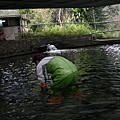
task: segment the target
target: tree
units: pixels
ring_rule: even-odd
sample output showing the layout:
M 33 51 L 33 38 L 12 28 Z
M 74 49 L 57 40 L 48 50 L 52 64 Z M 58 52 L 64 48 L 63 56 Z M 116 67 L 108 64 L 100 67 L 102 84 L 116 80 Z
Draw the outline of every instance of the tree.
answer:
M 107 16 L 109 20 L 114 20 L 114 17 L 119 14 L 119 10 L 118 6 L 114 5 L 110 6 L 106 6 L 104 10 L 105 10 L 106 14 L 106 16 Z
M 34 18 L 34 10 L 32 9 L 19 9 L 18 11 L 21 15 L 22 17 L 30 20 Z
M 75 22 L 85 22 L 86 21 L 85 16 L 86 15 L 89 8 L 72 8 L 71 10 L 70 8 L 71 16 L 71 20 Z
M 95 24 L 93 23 L 96 22 L 103 22 L 109 20 L 110 20 L 116 16 L 114 15 L 117 15 L 119 11 L 118 7 L 114 6 L 106 6 L 108 7 L 104 7 L 88 8 L 73 8 L 71 9 L 72 21 L 77 22 L 86 22 L 90 23 L 90 24 L 93 28 Z M 96 24 L 96 28 L 100 30 L 102 30 L 106 28 L 106 24 Z

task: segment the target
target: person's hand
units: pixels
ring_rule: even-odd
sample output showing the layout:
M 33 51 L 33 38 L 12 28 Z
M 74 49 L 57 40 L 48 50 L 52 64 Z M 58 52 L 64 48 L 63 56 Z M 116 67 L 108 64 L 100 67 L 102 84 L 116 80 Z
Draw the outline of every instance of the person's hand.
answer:
M 46 93 L 48 91 L 46 83 L 41 83 L 41 93 Z

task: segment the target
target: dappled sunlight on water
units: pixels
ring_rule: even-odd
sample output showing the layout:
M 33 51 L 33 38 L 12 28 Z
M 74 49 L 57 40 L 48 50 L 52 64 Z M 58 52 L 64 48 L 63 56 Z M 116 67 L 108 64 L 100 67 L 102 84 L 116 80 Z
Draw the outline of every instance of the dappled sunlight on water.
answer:
M 39 83 L 37 79 L 35 66 L 32 62 L 32 55 L 28 55 L 10 58 L 0 60 L 0 107 L 1 105 L 0 112 L 0 120 L 22 120 L 20 119 L 29 120 L 38 120 L 42 119 L 49 120 L 94 120 L 119 120 L 120 116 L 119 114 L 120 112 L 120 84 L 119 86 L 120 80 L 120 61 L 119 63 L 120 58 L 119 53 L 120 55 L 120 45 L 116 45 L 110 46 L 105 46 L 76 49 L 74 49 L 61 53 L 61 55 L 67 58 L 76 64 L 78 68 L 79 72 L 78 90 L 77 93 L 71 93 L 65 97 L 61 104 L 55 105 L 47 105 L 46 103 L 47 95 L 42 95 L 40 92 L 40 88 Z

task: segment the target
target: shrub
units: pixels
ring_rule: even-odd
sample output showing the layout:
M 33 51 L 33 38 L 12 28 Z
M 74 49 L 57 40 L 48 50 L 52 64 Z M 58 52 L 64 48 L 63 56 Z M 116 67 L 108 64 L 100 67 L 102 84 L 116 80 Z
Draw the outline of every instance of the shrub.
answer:
M 46 24 L 43 28 L 43 25 L 38 27 L 33 31 L 30 30 L 30 31 L 24 33 L 24 38 L 31 38 L 45 36 L 74 36 L 85 35 L 95 33 L 95 37 L 98 38 L 116 37 L 120 37 L 120 32 L 115 32 L 111 34 L 111 32 L 106 32 L 106 33 L 99 30 L 98 30 L 95 32 L 93 28 L 88 24 L 87 23 L 85 24 L 66 24 L 61 27 L 60 25 L 47 25 L 46 27 Z

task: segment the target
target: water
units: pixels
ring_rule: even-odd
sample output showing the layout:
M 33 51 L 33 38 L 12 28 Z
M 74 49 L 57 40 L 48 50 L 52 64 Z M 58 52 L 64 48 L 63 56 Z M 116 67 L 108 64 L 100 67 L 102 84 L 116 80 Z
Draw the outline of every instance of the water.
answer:
M 120 45 L 116 45 L 108 46 L 92 47 L 79 49 L 75 49 L 62 53 L 62 57 L 63 56 L 69 59 L 74 62 L 77 66 L 79 70 L 79 77 L 78 86 L 79 88 L 78 93 L 69 95 L 65 97 L 61 104 L 57 105 L 48 105 L 45 103 L 46 97 L 40 93 L 40 86 L 38 80 L 37 82 L 36 70 L 35 66 L 32 62 L 32 55 L 28 55 L 10 58 L 0 60 L 0 120 L 38 120 L 42 119 L 47 120 L 119 120 L 120 118 L 120 60 Z

